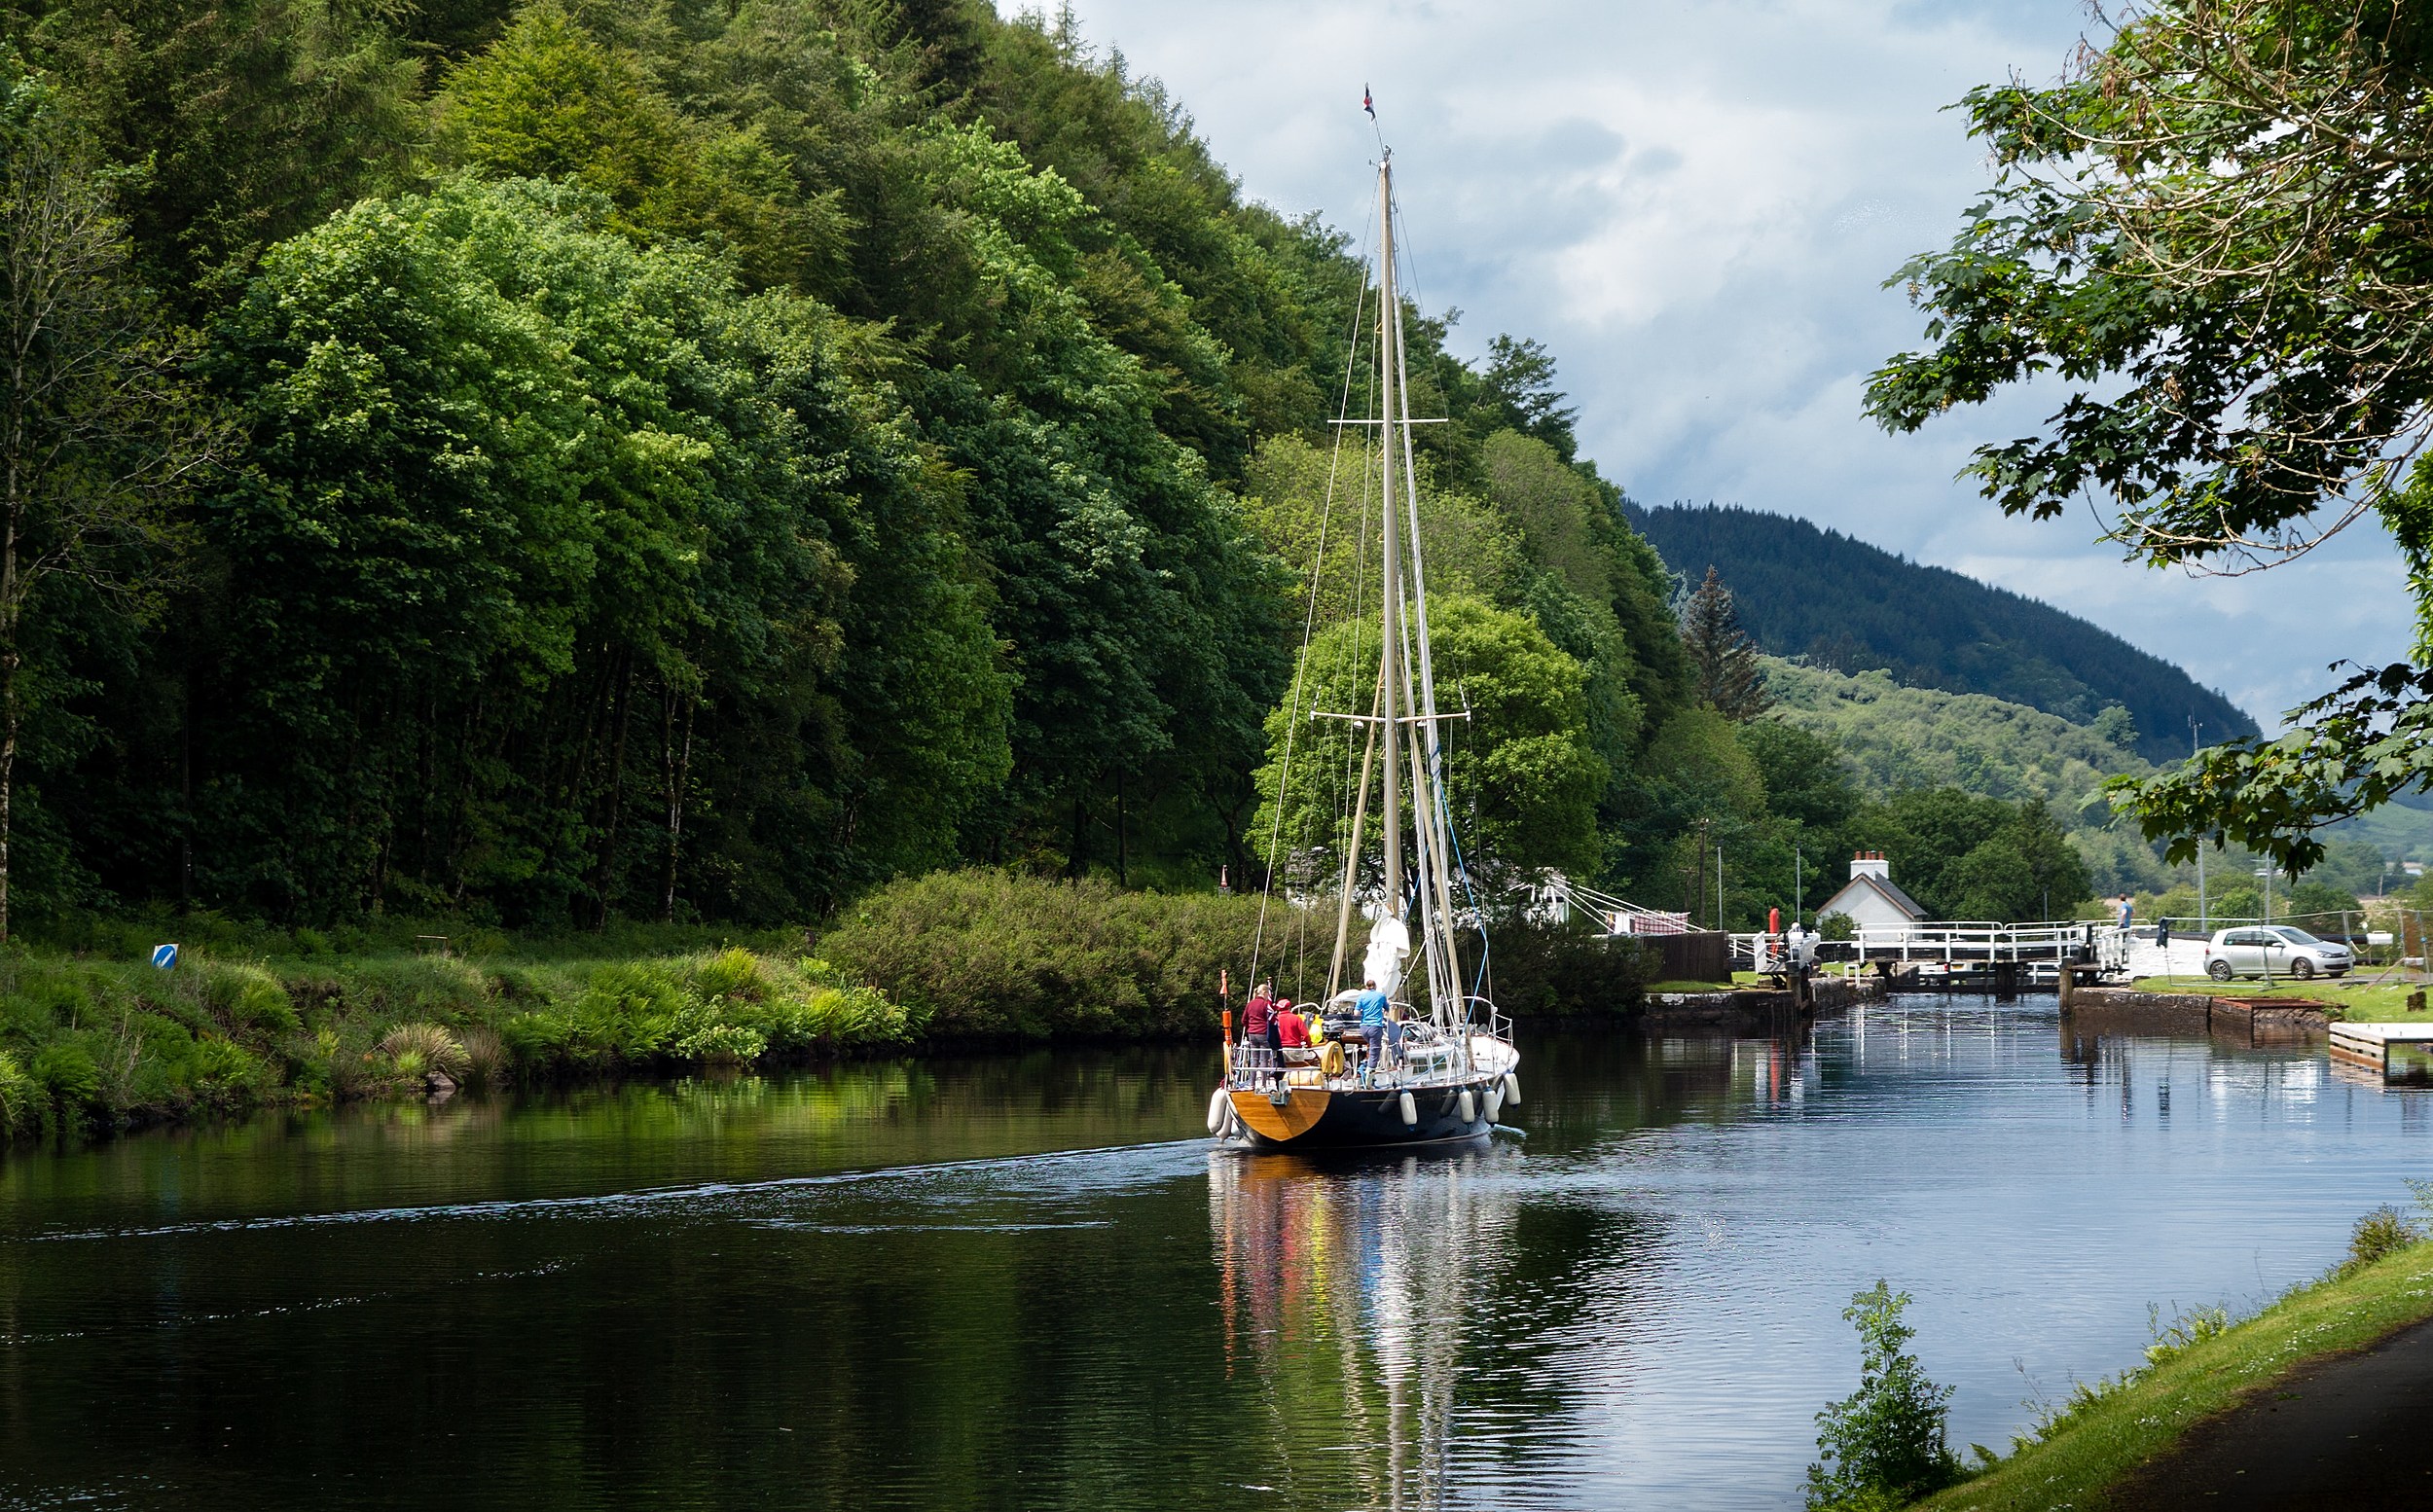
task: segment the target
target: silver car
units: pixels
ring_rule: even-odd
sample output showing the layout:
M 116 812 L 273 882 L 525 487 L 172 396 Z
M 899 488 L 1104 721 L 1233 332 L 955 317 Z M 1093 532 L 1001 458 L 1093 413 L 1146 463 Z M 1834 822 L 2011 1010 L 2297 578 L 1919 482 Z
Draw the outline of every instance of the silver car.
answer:
M 2320 975 L 2336 977 L 2346 974 L 2353 964 L 2352 953 L 2344 944 L 2322 940 L 2302 929 L 2284 925 L 2246 925 L 2217 930 L 2206 947 L 2206 970 L 2214 980 L 2229 981 L 2235 977 L 2288 977 L 2304 980 Z

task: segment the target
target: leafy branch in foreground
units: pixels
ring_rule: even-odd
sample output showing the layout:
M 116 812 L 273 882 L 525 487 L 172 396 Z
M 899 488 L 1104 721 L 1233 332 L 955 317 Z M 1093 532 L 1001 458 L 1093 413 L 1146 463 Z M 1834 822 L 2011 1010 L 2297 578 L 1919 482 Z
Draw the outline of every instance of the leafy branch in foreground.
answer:
M 1895 356 L 1870 381 L 1868 412 L 1890 430 L 1911 431 L 1944 410 L 2051 374 L 2071 390 L 2038 436 L 1979 446 L 1968 472 L 2006 513 L 2052 519 L 2083 494 L 2103 494 L 2118 513 L 2110 535 L 2145 562 L 2233 575 L 2289 560 L 2368 514 L 2389 528 L 2407 559 L 2417 626 L 2416 662 L 2433 658 L 2433 153 L 2417 146 L 2433 97 L 2433 20 L 2400 0 L 2158 0 L 2129 10 L 2049 89 L 2014 82 L 1972 91 L 1964 106 L 2001 173 L 1948 248 L 1917 258 L 1894 276 L 1929 315 L 1930 349 Z M 2229 835 L 2295 866 L 2321 852 L 2306 829 L 2383 801 L 2403 784 L 2389 769 L 2418 748 L 2425 674 L 2404 666 L 2374 674 L 2306 708 L 2290 739 L 2241 743 L 2118 798 L 2153 836 Z
M 2105 784 L 2116 809 L 2134 817 L 2149 839 L 2170 838 L 2169 859 L 2192 860 L 2203 839 L 2232 842 L 2265 854 L 2292 877 L 2311 867 L 2326 854 L 2311 826 L 2362 812 L 2433 783 L 2433 667 L 2397 664 L 2355 673 L 2337 690 L 2291 712 L 2292 732 L 2272 740 L 2233 740 L 2209 748 L 2154 779 L 2115 776 Z

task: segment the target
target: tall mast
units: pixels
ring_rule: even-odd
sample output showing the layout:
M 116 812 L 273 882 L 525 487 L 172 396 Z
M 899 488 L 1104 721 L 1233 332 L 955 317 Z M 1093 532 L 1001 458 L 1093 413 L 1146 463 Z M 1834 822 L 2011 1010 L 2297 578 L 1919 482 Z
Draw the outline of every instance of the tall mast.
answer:
M 1382 376 L 1381 439 L 1382 471 L 1383 642 L 1380 679 L 1384 732 L 1383 806 L 1385 911 L 1397 918 L 1402 914 L 1403 877 L 1398 741 L 1400 702 L 1401 569 L 1395 476 L 1396 362 L 1391 334 L 1397 309 L 1391 194 L 1391 154 L 1381 160 L 1379 176 L 1380 258 L 1378 343 Z

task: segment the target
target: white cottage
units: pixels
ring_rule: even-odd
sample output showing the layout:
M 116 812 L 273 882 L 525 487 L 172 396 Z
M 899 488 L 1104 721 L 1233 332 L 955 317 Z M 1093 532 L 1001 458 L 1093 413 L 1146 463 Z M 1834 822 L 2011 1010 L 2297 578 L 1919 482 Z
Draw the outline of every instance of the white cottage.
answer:
M 1819 908 L 1819 918 L 1839 912 L 1861 926 L 1898 926 L 1926 921 L 1927 912 L 1889 879 L 1889 862 L 1881 852 L 1861 852 L 1853 856 L 1849 882 Z

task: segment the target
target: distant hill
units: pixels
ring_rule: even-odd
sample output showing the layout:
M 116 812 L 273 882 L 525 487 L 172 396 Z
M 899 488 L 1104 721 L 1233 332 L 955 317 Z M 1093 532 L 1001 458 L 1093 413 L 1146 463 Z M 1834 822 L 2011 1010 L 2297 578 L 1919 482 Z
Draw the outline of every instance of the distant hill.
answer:
M 2089 728 L 2034 708 L 1986 696 L 1902 685 L 1879 670 L 1849 674 L 1769 659 L 1764 669 L 1779 718 L 1834 739 L 1842 748 L 1861 790 L 1877 799 L 1909 788 L 1948 785 L 2013 802 L 2041 797 L 2071 835 L 2099 892 L 2163 886 L 2171 874 L 2130 828 L 2112 826 L 2108 805 L 2087 803 L 2107 775 L 2149 773 L 2149 763 Z
M 1994 697 L 2087 726 L 2109 704 L 2124 705 L 2137 728 L 2136 753 L 2158 763 L 2185 755 L 2191 716 L 2201 722 L 2206 741 L 2258 733 L 2252 719 L 2224 696 L 2198 684 L 2180 668 L 2052 606 L 1938 567 L 1927 566 L 1800 520 L 1740 508 L 1712 506 L 1631 507 L 1632 520 L 1673 569 L 1695 582 L 1712 563 L 1735 594 L 1744 627 L 1766 652 L 1848 672 L 1881 669 L 1901 684 Z

